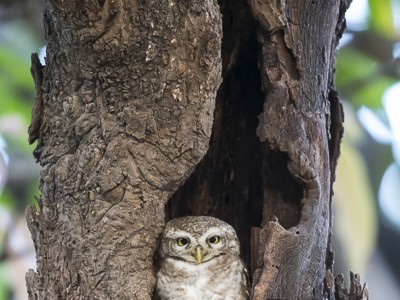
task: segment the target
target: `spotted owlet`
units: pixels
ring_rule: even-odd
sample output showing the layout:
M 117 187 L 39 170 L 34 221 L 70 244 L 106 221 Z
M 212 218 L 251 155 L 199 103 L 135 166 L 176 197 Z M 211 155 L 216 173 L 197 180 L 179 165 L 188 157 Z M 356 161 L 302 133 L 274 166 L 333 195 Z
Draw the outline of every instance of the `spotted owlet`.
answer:
M 235 230 L 227 223 L 213 217 L 205 216 L 190 216 L 174 219 L 167 223 L 166 227 L 161 237 L 159 249 L 160 263 L 160 268 L 157 274 L 156 299 L 167 300 L 248 300 L 248 289 L 247 272 L 242 261 L 239 256 L 240 252 L 240 245 Z

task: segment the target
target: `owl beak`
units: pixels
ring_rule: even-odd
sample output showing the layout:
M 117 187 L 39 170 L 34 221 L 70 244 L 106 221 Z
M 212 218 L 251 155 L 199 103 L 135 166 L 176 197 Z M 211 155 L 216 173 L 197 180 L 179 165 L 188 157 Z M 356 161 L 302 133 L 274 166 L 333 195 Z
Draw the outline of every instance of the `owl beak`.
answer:
M 194 256 L 197 262 L 197 263 L 201 263 L 203 259 L 204 254 L 203 252 L 203 248 L 199 245 L 198 244 L 195 248 L 195 251 Z

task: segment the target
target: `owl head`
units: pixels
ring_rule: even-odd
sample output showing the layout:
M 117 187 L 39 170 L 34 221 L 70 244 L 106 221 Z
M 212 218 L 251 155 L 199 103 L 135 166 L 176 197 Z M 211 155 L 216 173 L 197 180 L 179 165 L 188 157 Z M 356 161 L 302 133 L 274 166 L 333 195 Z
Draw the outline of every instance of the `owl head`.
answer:
M 213 217 L 205 216 L 189 216 L 174 219 L 168 222 L 161 237 L 160 248 L 160 255 L 162 259 L 171 258 L 185 261 L 194 264 L 200 264 L 208 261 L 217 256 L 228 254 L 233 254 L 239 256 L 240 251 L 239 246 L 239 242 L 235 231 L 232 226 L 225 222 Z

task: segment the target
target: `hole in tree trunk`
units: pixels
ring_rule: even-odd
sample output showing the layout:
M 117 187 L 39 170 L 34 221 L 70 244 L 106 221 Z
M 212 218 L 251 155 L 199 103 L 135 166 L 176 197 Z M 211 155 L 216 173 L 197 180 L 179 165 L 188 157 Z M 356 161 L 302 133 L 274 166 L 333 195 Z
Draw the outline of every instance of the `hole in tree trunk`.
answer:
M 220 5 L 223 16 L 223 39 L 222 43 L 223 81 L 217 96 L 212 135 L 208 152 L 191 176 L 169 201 L 166 216 L 170 218 L 187 215 L 209 215 L 217 217 L 230 223 L 237 231 L 241 244 L 243 258 L 249 267 L 250 261 L 250 237 L 251 227 L 259 227 L 262 221 L 263 200 L 261 151 L 261 144 L 256 134 L 256 130 L 258 123 L 258 116 L 262 111 L 264 96 L 261 90 L 261 81 L 257 64 L 260 51 L 256 35 L 256 24 L 245 1 L 220 1 Z
M 264 157 L 262 175 L 263 173 L 264 201 L 264 220 L 266 221 L 277 220 L 283 227 L 287 229 L 297 225 L 300 221 L 302 205 L 301 200 L 303 196 L 303 185 L 295 179 L 289 171 L 287 166 L 289 162 L 289 158 L 287 154 L 282 152 L 272 151 L 265 145 L 262 157 Z

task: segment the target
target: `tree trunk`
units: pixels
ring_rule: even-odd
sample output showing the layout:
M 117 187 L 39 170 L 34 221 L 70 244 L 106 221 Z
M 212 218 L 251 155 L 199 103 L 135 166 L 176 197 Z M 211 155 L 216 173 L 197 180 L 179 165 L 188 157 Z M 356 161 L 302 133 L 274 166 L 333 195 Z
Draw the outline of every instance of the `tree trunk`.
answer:
M 333 86 L 334 65 L 337 43 L 344 29 L 344 13 L 348 5 L 343 1 L 251 1 L 220 1 L 223 17 L 223 41 L 222 45 L 223 81 L 218 93 L 213 130 L 209 151 L 192 175 L 169 202 L 169 217 L 173 217 L 187 214 L 210 214 L 226 220 L 236 228 L 242 244 L 243 256 L 252 271 L 253 279 L 252 299 L 322 299 L 323 295 L 332 299 L 334 286 L 332 271 L 333 255 L 330 250 L 331 207 L 332 187 L 342 132 L 342 108 Z
M 27 217 L 37 251 L 38 269 L 27 274 L 29 299 L 151 299 L 154 282 L 153 257 L 158 237 L 166 219 L 184 215 L 214 215 L 234 225 L 241 241 L 243 258 L 252 272 L 252 299 L 318 299 L 335 297 L 330 242 L 332 186 L 343 128 L 341 105 L 332 84 L 337 43 L 344 29 L 344 13 L 349 4 L 347 0 L 274 0 L 219 0 L 219 6 L 212 0 L 63 1 L 47 0 L 44 5 L 44 21 L 48 43 L 46 65 L 42 67 L 34 54 L 32 69 L 37 91 L 30 129 L 30 141 L 39 140 L 35 155 L 42 166 L 40 212 L 28 208 Z
M 27 276 L 29 299 L 150 299 L 155 281 L 152 262 L 157 239 L 164 225 L 164 206 L 169 197 L 190 174 L 207 150 L 211 132 L 216 91 L 221 81 L 221 19 L 218 5 L 212 1 L 197 0 L 185 1 L 99 1 L 71 1 L 49 0 L 44 3 L 45 32 L 48 43 L 46 64 L 43 68 L 34 54 L 32 70 L 35 78 L 37 95 L 30 132 L 30 141 L 39 140 L 35 154 L 43 168 L 40 183 L 42 195 L 39 200 L 40 212 L 29 209 L 27 217 L 36 248 L 38 265 L 37 272 L 30 271 Z

